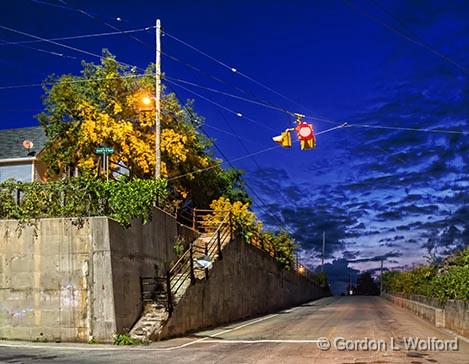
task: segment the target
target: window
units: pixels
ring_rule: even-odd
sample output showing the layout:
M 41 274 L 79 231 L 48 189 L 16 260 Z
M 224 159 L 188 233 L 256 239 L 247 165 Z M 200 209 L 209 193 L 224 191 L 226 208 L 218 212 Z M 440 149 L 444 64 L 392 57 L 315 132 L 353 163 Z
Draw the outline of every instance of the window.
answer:
M 32 166 L 31 162 L 26 164 L 16 164 L 0 165 L 0 182 L 3 182 L 9 179 L 14 179 L 18 181 L 25 182 L 32 182 Z

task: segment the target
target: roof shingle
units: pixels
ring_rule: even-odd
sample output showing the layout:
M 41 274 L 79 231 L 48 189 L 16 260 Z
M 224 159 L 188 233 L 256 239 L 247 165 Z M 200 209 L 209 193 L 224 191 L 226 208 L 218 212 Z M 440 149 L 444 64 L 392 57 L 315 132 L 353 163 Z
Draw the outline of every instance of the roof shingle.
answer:
M 39 127 L 31 127 L 0 130 L 0 159 L 21 158 L 30 157 L 38 154 L 44 147 L 47 141 L 47 139 L 43 127 L 37 126 Z M 23 141 L 28 140 L 33 141 L 33 147 L 30 151 L 23 147 Z

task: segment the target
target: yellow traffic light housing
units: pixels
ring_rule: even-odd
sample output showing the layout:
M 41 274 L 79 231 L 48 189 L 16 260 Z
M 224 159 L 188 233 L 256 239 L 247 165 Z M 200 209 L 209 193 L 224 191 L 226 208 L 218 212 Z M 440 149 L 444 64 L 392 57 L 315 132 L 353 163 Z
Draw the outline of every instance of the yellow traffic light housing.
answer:
M 316 147 L 316 144 L 315 139 L 311 139 L 309 140 L 301 140 L 300 142 L 301 150 L 303 150 L 312 149 Z
M 291 135 L 290 134 L 291 130 L 289 129 L 287 129 L 278 136 L 276 136 L 272 138 L 273 140 L 274 141 L 282 146 L 282 147 L 287 148 L 291 147 L 292 145 Z

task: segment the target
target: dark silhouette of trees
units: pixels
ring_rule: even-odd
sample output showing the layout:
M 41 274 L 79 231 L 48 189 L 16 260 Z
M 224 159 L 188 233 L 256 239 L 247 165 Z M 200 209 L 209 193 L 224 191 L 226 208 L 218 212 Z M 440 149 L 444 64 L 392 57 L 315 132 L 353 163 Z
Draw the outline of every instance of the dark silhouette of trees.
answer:
M 357 281 L 356 288 L 354 292 L 355 295 L 379 295 L 379 287 L 369 272 L 363 272 L 358 276 Z

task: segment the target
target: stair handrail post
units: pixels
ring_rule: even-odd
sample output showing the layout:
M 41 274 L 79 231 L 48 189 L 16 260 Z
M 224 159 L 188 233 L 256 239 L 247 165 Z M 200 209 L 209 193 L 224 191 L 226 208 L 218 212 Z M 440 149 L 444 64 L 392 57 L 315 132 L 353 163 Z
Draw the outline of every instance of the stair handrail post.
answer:
M 192 226 L 193 230 L 196 230 L 196 208 L 193 208 L 192 211 Z
M 204 251 L 206 256 L 208 256 L 208 242 L 205 242 L 205 247 Z M 208 268 L 205 268 L 205 279 L 208 280 Z
M 168 313 L 169 317 L 171 317 L 173 310 L 172 294 L 171 289 L 171 275 L 169 271 L 168 270 L 166 276 L 167 294 L 167 305 Z
M 233 240 L 234 236 L 233 238 L 233 219 L 232 212 L 230 209 L 229 214 L 229 220 L 230 236 L 230 241 Z
M 218 229 L 217 234 L 217 242 L 218 254 L 218 258 L 219 260 L 223 259 L 222 252 L 221 244 L 220 229 Z
M 195 277 L 194 268 L 193 251 L 193 245 L 191 242 L 189 249 L 190 249 L 189 254 L 190 274 L 190 279 L 191 285 L 195 284 Z

